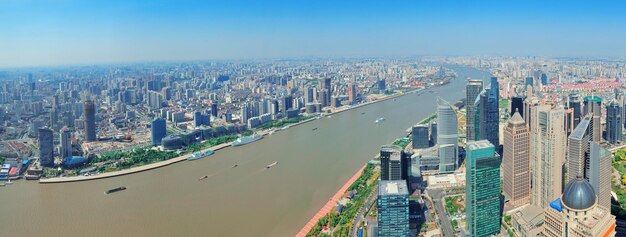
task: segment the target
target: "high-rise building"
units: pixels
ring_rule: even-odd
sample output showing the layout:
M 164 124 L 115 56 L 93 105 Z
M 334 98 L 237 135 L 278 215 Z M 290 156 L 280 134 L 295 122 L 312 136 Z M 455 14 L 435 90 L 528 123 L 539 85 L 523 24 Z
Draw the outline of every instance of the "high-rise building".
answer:
M 378 236 L 383 237 L 409 237 L 409 195 L 407 185 L 405 180 L 394 180 L 392 181 L 382 180 L 378 183 L 379 187 L 377 203 L 378 215 Z
M 479 128 L 480 133 L 479 134 L 480 139 L 485 139 L 490 141 L 495 147 L 499 147 L 500 142 L 499 141 L 499 87 L 498 82 L 496 77 L 491 77 L 491 88 L 481 93 L 480 100 L 480 105 L 478 109 L 480 123 Z
M 166 135 L 166 120 L 162 118 L 155 118 L 151 123 L 151 141 L 153 146 L 161 145 L 162 138 L 163 139 Z
M 348 86 L 348 98 L 351 103 L 354 103 L 357 98 L 357 93 L 356 84 L 352 83 L 349 83 Z
M 61 158 L 65 158 L 71 156 L 72 156 L 72 150 L 71 135 L 71 131 L 66 127 L 61 130 L 60 135 L 60 154 Z
M 530 162 L 529 131 L 523 119 L 517 111 L 508 121 L 504 129 L 504 140 L 503 151 L 502 170 L 505 175 L 503 177 L 503 191 L 509 198 L 509 204 L 513 207 L 518 207 L 530 203 L 530 190 L 531 186 L 530 173 Z
M 533 107 L 531 111 L 532 120 L 531 131 L 531 148 L 533 173 L 532 177 L 533 186 L 531 200 L 532 203 L 543 208 L 560 195 L 562 188 L 562 176 L 566 147 L 566 139 L 564 123 L 564 109 L 560 108 L 553 108 L 549 105 L 539 105 Z
M 586 172 L 587 176 L 585 179 L 588 180 L 598 197 L 597 204 L 610 210 L 611 206 L 611 179 L 612 159 L 610 151 L 602 147 L 597 142 L 590 142 L 590 153 L 589 164 Z
M 412 134 L 412 147 L 415 149 L 419 149 L 428 148 L 429 146 L 429 130 L 428 126 L 424 125 L 415 125 L 417 126 L 413 126 L 411 134 Z
M 523 119 L 524 115 L 524 98 L 519 96 L 516 96 L 511 98 L 511 108 L 509 117 L 510 116 L 514 116 L 512 115 L 516 112 L 520 113 L 520 115 Z
M 582 117 L 581 106 L 580 96 L 576 94 L 572 94 L 569 98 L 568 107 L 572 109 L 573 111 L 573 119 L 574 117 L 573 127 L 576 128 L 580 122 Z
M 586 115 L 591 114 L 592 116 L 591 124 L 592 128 L 592 141 L 600 143 L 602 131 L 601 126 L 601 109 L 602 99 L 598 96 L 586 96 L 583 103 L 584 105 L 583 116 Z
M 607 116 L 606 119 L 606 124 L 605 139 L 608 143 L 613 144 L 621 143 L 623 126 L 624 126 L 622 115 L 622 109 L 623 109 L 620 105 L 616 100 L 612 100 L 606 107 Z
M 440 152 L 440 171 L 449 172 L 453 172 L 456 168 L 458 156 L 458 121 L 456 113 L 452 105 L 440 98 L 437 98 L 437 122 L 438 126 L 437 137 L 437 144 L 441 147 L 446 147 L 444 152 Z M 450 145 L 452 146 L 445 146 Z
M 471 80 L 471 79 L 467 81 L 466 90 L 466 137 L 468 141 L 474 140 L 476 139 L 475 126 L 474 127 L 475 121 L 475 117 L 477 108 L 476 107 L 476 101 L 480 93 L 483 89 L 483 80 Z
M 95 108 L 94 101 L 90 100 L 86 100 L 83 104 L 83 110 L 85 117 L 85 135 L 86 141 L 90 142 L 91 141 L 96 141 L 96 134 L 95 113 L 96 113 Z
M 482 140 L 478 141 L 472 141 L 467 143 L 466 174 L 466 210 L 466 224 L 468 235 L 480 237 L 484 236 L 497 235 L 500 231 L 500 220 L 501 216 L 500 201 L 500 159 L 495 150 L 495 148 L 488 140 Z
M 597 200 L 598 195 L 594 192 L 593 187 L 585 180 L 581 176 L 569 182 L 563 192 L 562 196 L 552 201 L 549 206 L 544 208 L 545 221 L 543 235 L 549 237 L 576 236 L 605 237 L 615 236 L 616 221 L 609 208 L 598 205 Z
M 403 179 L 406 180 L 408 175 L 409 158 L 407 154 L 403 151 L 401 147 L 392 145 L 381 146 L 380 155 L 381 169 L 381 173 L 380 180 L 399 180 Z
M 430 145 L 432 146 L 436 144 L 437 140 L 437 135 L 438 131 L 437 127 L 437 123 L 436 121 L 432 121 L 430 124 Z
M 40 128 L 38 131 L 38 146 L 40 154 L 39 153 L 40 161 L 40 166 L 50 167 L 54 166 L 54 152 L 53 135 L 53 131 L 49 129 L 45 128 Z
M 591 139 L 591 133 L 592 133 L 590 124 L 591 122 L 591 114 L 583 118 L 575 129 L 571 133 L 568 138 L 568 148 L 567 157 L 568 165 L 567 172 L 568 181 L 566 182 L 571 182 L 577 178 L 575 177 L 585 177 L 585 167 L 588 162 L 590 153 L 589 147 L 589 143 Z
M 324 78 L 322 83 L 323 87 L 322 89 L 326 91 L 326 93 L 324 97 L 323 98 L 323 104 L 330 105 L 330 99 L 332 95 L 331 82 L 331 78 Z

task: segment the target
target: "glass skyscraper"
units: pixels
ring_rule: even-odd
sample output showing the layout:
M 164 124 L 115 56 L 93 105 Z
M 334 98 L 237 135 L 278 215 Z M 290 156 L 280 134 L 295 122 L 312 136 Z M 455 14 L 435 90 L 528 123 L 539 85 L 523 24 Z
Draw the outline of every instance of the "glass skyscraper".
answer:
M 439 98 L 437 99 L 437 121 L 438 125 L 437 144 L 441 147 L 447 147 L 442 153 L 441 148 L 439 153 L 440 163 L 440 172 L 453 172 L 456 168 L 458 153 L 458 119 L 455 111 L 449 103 Z
M 405 180 L 388 181 L 382 180 L 379 183 L 379 194 L 377 202 L 378 214 L 378 236 L 383 237 L 405 237 L 409 236 L 409 202 L 408 197 L 409 195 L 406 182 Z
M 475 123 L 476 104 L 475 103 L 480 93 L 483 89 L 483 80 L 468 80 L 466 87 L 466 103 L 465 101 L 466 107 L 466 136 L 467 140 L 475 140 L 476 136 L 474 123 Z
M 480 121 L 480 125 L 478 126 L 480 139 L 485 139 L 492 143 L 495 147 L 499 147 L 499 88 L 498 81 L 496 77 L 491 77 L 491 88 L 484 91 L 484 94 L 481 94 L 480 98 L 479 119 L 476 121 Z
M 495 147 L 487 140 L 476 141 L 468 142 L 467 146 L 466 167 L 466 223 L 468 235 L 478 237 L 496 235 L 500 232 L 500 220 L 501 216 L 500 203 L 500 189 L 501 185 L 500 176 L 500 158 L 495 151 Z

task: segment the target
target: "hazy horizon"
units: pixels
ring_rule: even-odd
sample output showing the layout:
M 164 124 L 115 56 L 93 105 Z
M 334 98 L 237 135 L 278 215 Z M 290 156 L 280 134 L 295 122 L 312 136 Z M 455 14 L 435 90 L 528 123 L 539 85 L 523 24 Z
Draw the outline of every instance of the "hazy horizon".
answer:
M 310 1 L 276 1 L 254 2 L 239 1 L 217 2 L 173 1 L 22 1 L 0 1 L 0 68 L 153 62 L 295 58 L 372 57 L 436 55 L 449 56 L 530 56 L 553 57 L 623 57 L 626 52 L 626 16 L 619 11 L 626 6 L 623 2 L 550 1 L 510 2 L 430 2 Z

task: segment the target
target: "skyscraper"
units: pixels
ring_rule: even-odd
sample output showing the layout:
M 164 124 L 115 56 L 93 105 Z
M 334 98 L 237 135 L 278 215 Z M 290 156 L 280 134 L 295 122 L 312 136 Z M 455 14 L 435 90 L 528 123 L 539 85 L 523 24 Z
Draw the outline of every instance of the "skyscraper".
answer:
M 429 146 L 429 130 L 428 126 L 424 125 L 417 125 L 412 128 L 412 133 L 411 131 L 412 137 L 412 147 L 415 149 L 419 149 L 428 148 Z
M 475 114 L 477 109 L 475 103 L 480 93 L 483 89 L 483 80 L 471 80 L 471 79 L 467 81 L 466 90 L 466 137 L 468 141 L 475 140 L 476 136 L 474 122 L 475 124 Z
M 573 110 L 573 114 L 574 120 L 573 127 L 576 128 L 580 122 L 582 117 L 581 107 L 581 103 L 579 95 L 575 94 L 571 94 L 569 98 L 568 107 L 572 109 Z
M 40 161 L 40 166 L 50 167 L 54 166 L 54 158 L 53 131 L 49 129 L 45 128 L 40 128 L 38 131 L 38 146 L 40 154 L 39 153 Z
M 348 86 L 348 93 L 349 101 L 352 103 L 354 103 L 357 98 L 357 96 L 356 85 L 353 83 L 349 83 Z
M 218 117 L 218 103 L 215 101 L 211 103 L 211 115 L 216 118 Z
M 330 105 L 330 99 L 332 95 L 331 82 L 331 78 L 324 78 L 322 83 L 323 87 L 324 88 L 320 88 L 327 91 L 326 92 L 324 99 L 323 97 L 324 103 L 322 104 Z
M 396 180 L 407 179 L 408 173 L 409 158 L 404 152 L 401 147 L 392 145 L 381 146 L 380 155 L 381 169 L 381 173 L 380 180 Z
M 440 171 L 451 172 L 455 170 L 458 157 L 458 121 L 456 112 L 449 103 L 438 97 L 437 102 L 437 122 L 438 126 L 437 137 L 437 144 L 441 147 L 443 146 L 447 147 L 444 152 L 440 152 Z M 452 146 L 445 146 L 450 145 Z
M 500 203 L 500 160 L 493 145 L 485 140 L 467 142 L 466 175 L 466 210 L 466 225 L 469 236 L 475 236 L 480 237 L 484 236 L 495 235 L 500 232 L 500 220 L 501 216 Z
M 530 173 L 530 161 L 529 138 L 529 132 L 521 115 L 517 112 L 508 120 L 504 130 L 504 141 L 502 167 L 504 175 L 503 178 L 503 191 L 509 198 L 509 204 L 516 208 L 530 203 L 530 190 L 531 186 Z
M 86 100 L 83 104 L 83 110 L 85 117 L 85 133 L 86 141 L 90 142 L 91 141 L 96 141 L 96 135 L 95 114 L 95 106 L 93 101 L 91 100 Z
M 166 120 L 162 118 L 155 118 L 151 123 L 151 141 L 153 146 L 161 145 L 162 138 L 163 139 L 166 135 Z
M 606 126 L 605 139 L 608 143 L 613 144 L 621 143 L 622 139 L 623 120 L 622 115 L 622 109 L 623 109 L 620 105 L 616 100 L 612 100 L 606 107 L 607 114 L 606 121 Z
M 585 177 L 585 167 L 588 162 L 590 153 L 589 147 L 589 143 L 591 139 L 591 115 L 589 115 L 584 117 L 578 125 L 572 132 L 568 138 L 568 151 L 567 155 L 568 159 L 568 171 L 567 175 L 568 179 L 568 183 L 576 179 L 576 177 Z
M 71 156 L 72 156 L 71 132 L 67 127 L 65 127 L 61 130 L 60 135 L 60 154 L 61 158 L 65 158 Z
M 522 97 L 516 96 L 511 98 L 511 106 L 510 115 L 508 116 L 514 116 L 512 115 L 516 112 L 519 112 L 521 117 L 523 118 L 524 116 L 524 98 Z
M 437 123 L 436 121 L 432 121 L 430 124 L 430 145 L 433 146 L 437 141 L 437 135 L 438 131 L 437 127 Z
M 379 190 L 377 203 L 378 213 L 377 220 L 378 218 L 378 236 L 383 237 L 409 237 L 409 201 L 408 199 L 409 195 L 407 185 L 405 180 L 397 180 L 391 181 L 381 180 L 379 183 Z
M 592 114 L 591 127 L 592 125 L 592 141 L 600 143 L 602 131 L 600 119 L 601 117 L 601 107 L 602 101 L 599 96 L 586 96 L 583 103 L 584 105 L 583 115 Z
M 479 129 L 480 133 L 479 135 L 480 139 L 485 139 L 490 141 L 495 147 L 499 147 L 499 87 L 498 82 L 496 77 L 491 77 L 491 88 L 483 92 L 480 97 L 480 106 L 478 110 L 480 121 Z
M 539 105 L 533 107 L 531 111 L 532 120 L 531 133 L 531 143 L 533 175 L 533 185 L 531 202 L 536 205 L 545 208 L 549 202 L 559 197 L 562 189 L 562 177 L 563 165 L 565 157 L 566 141 L 564 118 L 564 109 L 560 108 L 553 108 L 549 105 Z
M 598 197 L 597 204 L 610 210 L 611 206 L 611 174 L 612 165 L 611 167 L 612 159 L 610 150 L 605 149 L 595 142 L 590 142 L 590 153 L 589 164 L 586 173 L 587 175 L 586 180 L 588 180 Z

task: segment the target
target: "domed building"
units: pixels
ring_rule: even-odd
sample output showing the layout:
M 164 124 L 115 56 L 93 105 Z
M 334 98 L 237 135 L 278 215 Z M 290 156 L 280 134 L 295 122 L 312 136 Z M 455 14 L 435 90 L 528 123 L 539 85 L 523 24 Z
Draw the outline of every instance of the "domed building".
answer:
M 570 181 L 564 190 L 562 196 L 550 203 L 549 207 L 546 207 L 544 212 L 545 216 L 544 231 L 544 235 L 557 237 L 564 236 L 594 236 L 592 237 L 616 236 L 615 227 L 616 225 L 615 216 L 610 214 L 610 210 L 602 206 L 598 205 L 597 197 L 591 184 L 580 176 L 574 180 Z

